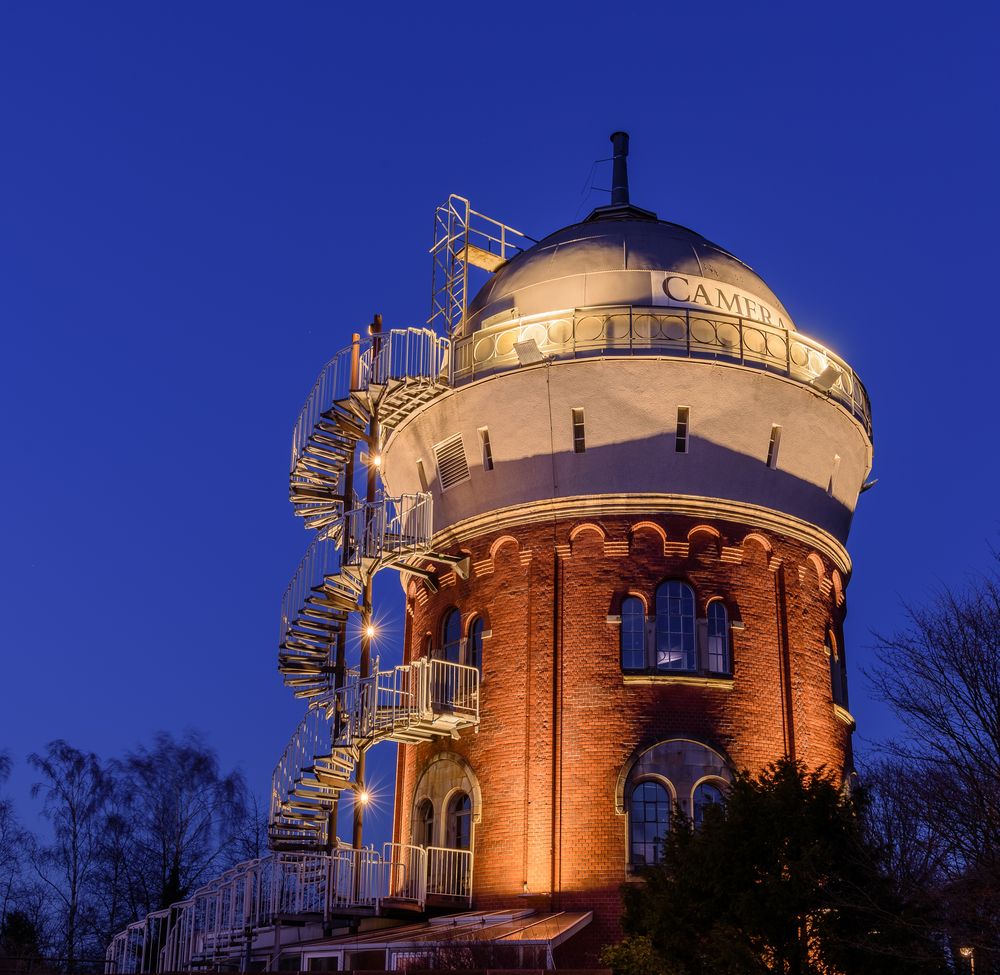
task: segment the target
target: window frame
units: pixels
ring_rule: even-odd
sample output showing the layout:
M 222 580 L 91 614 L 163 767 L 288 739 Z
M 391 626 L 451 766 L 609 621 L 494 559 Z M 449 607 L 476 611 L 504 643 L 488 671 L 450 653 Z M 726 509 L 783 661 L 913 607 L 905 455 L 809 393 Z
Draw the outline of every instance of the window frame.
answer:
M 662 836 L 653 838 L 654 848 L 657 839 L 665 840 L 671 829 L 671 821 L 676 800 L 672 783 L 657 776 L 645 775 L 633 782 L 630 787 L 628 799 L 626 820 L 627 858 L 629 869 L 636 870 L 662 862 L 662 846 L 659 857 L 654 854 L 653 862 L 646 862 L 644 854 L 642 863 L 636 861 L 636 844 L 633 831 L 637 823 L 635 816 L 636 793 L 649 784 L 663 791 L 665 818 Z M 643 839 L 641 846 L 648 846 L 649 841 Z M 649 825 L 644 815 L 642 822 L 643 826 Z M 643 807 L 649 806 L 648 800 L 643 800 Z M 657 810 L 660 803 L 658 798 L 655 803 Z M 655 824 L 659 824 L 658 813 Z
M 465 642 L 464 662 L 466 666 L 475 667 L 482 678 L 483 650 L 483 634 L 485 630 L 485 622 L 482 616 L 477 614 L 472 619 L 468 627 L 468 635 Z M 478 660 L 473 661 L 474 648 L 478 645 Z
M 463 648 L 461 613 L 457 607 L 451 606 L 443 613 L 439 627 L 440 647 L 440 659 L 446 662 L 459 664 L 462 662 Z M 455 639 L 450 641 L 446 638 L 450 622 L 455 619 Z M 455 659 L 450 659 L 448 654 L 450 647 L 454 647 Z
M 622 671 L 626 673 L 634 673 L 649 670 L 648 623 L 645 600 L 633 593 L 628 593 L 623 597 L 620 607 L 619 660 Z M 625 653 L 637 653 L 635 646 L 626 648 L 626 616 L 626 607 L 633 603 L 637 604 L 640 610 L 639 615 L 639 634 L 642 648 L 638 651 L 641 655 L 641 664 L 637 666 L 625 666 Z M 634 632 L 628 635 L 635 636 Z
M 712 788 L 719 794 L 720 804 L 724 805 L 726 800 L 725 791 L 729 784 L 715 775 L 703 777 L 695 783 L 692 789 L 690 798 L 691 822 L 695 828 L 700 827 L 699 810 L 697 799 L 699 790 L 706 786 Z
M 706 621 L 705 668 L 707 673 L 726 676 L 732 674 L 732 644 L 730 615 L 725 601 L 720 597 L 712 597 L 706 607 Z M 724 666 L 718 669 L 712 665 L 713 651 L 712 645 L 713 635 L 713 611 L 717 612 L 721 610 L 724 623 L 722 632 L 723 646 L 722 655 Z
M 446 849 L 461 850 L 472 850 L 473 804 L 472 796 L 463 789 L 457 789 L 447 797 L 445 805 L 445 824 L 444 845 Z M 464 820 L 464 828 L 467 832 L 467 845 L 463 846 L 459 844 L 460 831 L 459 826 Z M 460 811 L 456 811 L 456 804 L 463 800 L 467 803 L 467 807 Z
M 669 578 L 660 582 L 654 593 L 655 621 L 653 636 L 653 670 L 658 673 L 693 673 L 698 671 L 697 602 L 695 588 L 683 579 Z M 682 655 L 681 666 L 661 664 L 661 653 L 673 654 L 678 652 Z M 672 600 L 681 600 L 689 604 L 689 612 L 671 613 Z M 680 637 L 681 642 L 679 652 L 669 645 L 675 635 Z M 661 612 L 661 593 L 665 589 L 667 594 L 663 598 L 667 612 Z M 681 592 L 676 596 L 670 595 L 669 588 L 677 586 Z M 661 638 L 667 645 L 661 648 Z M 677 628 L 671 625 L 675 620 L 678 624 Z
M 414 842 L 415 846 L 435 846 L 437 821 L 436 812 L 433 801 L 425 795 L 417 804 L 414 818 L 418 826 L 421 840 L 426 842 Z M 425 814 L 425 809 L 430 811 L 429 820 Z

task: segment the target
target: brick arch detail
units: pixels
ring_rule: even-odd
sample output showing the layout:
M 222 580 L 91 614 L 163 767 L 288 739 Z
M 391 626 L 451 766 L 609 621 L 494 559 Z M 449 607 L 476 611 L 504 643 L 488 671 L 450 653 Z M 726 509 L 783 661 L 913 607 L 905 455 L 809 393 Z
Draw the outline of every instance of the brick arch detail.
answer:
M 652 742 L 646 741 L 637 747 L 622 766 L 616 779 L 615 792 L 615 813 L 623 817 L 626 813 L 625 791 L 633 771 L 645 756 L 656 749 L 676 743 L 692 744 L 708 751 L 716 756 L 725 770 L 731 774 L 732 763 L 722 749 L 695 737 L 677 737 Z M 678 784 L 671 782 L 673 787 L 676 793 Z M 705 773 L 710 777 L 717 777 L 709 773 Z

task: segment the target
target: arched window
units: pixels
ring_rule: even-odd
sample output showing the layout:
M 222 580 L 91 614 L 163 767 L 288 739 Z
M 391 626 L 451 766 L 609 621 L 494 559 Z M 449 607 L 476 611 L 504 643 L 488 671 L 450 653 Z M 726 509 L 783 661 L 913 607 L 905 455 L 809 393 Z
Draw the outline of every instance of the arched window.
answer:
M 693 798 L 693 817 L 696 828 L 702 824 L 706 809 L 710 806 L 724 804 L 724 796 L 719 786 L 711 782 L 706 781 L 701 783 L 695 788 Z
M 434 806 L 430 799 L 425 798 L 419 803 L 414 830 L 414 844 L 430 847 L 434 845 L 434 827 L 435 823 Z
M 726 674 L 730 672 L 729 636 L 729 626 L 727 609 L 721 600 L 713 600 L 708 607 L 707 632 L 708 669 L 710 672 Z
M 670 799 L 666 788 L 658 782 L 647 780 L 637 783 L 632 791 L 629 809 L 629 819 L 630 841 L 629 858 L 632 866 L 643 866 L 657 863 L 662 857 L 662 848 L 669 826 Z
M 645 645 L 645 610 L 642 602 L 638 597 L 630 596 L 623 600 L 621 608 L 621 666 L 623 670 L 638 670 L 645 669 L 647 665 Z
M 464 792 L 459 792 L 452 797 L 448 804 L 447 815 L 447 831 L 448 847 L 455 849 L 469 849 L 471 842 L 472 803 L 468 794 Z
M 461 639 L 461 620 L 459 611 L 453 608 L 446 613 L 442 622 L 441 635 L 442 655 L 444 660 L 453 663 L 460 663 Z
M 694 593 L 690 586 L 678 581 L 671 580 L 661 584 L 656 591 L 656 667 L 661 670 L 695 670 L 695 626 Z
M 477 617 L 473 622 L 470 628 L 467 644 L 466 661 L 467 665 L 478 669 L 482 673 L 483 632 L 484 626 L 483 621 L 481 617 Z

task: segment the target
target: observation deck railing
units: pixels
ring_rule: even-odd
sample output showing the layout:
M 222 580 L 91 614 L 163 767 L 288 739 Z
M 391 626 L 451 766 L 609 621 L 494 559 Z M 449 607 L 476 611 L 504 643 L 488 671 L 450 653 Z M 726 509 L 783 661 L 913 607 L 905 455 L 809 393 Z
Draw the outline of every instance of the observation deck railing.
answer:
M 871 407 L 866 389 L 849 365 L 837 355 L 801 333 L 731 315 L 685 308 L 622 306 L 571 309 L 561 313 L 523 317 L 495 324 L 453 341 L 452 384 L 456 385 L 519 366 L 513 344 L 533 338 L 542 354 L 559 359 L 621 355 L 679 357 L 732 363 L 774 372 L 827 394 L 854 415 L 871 435 Z

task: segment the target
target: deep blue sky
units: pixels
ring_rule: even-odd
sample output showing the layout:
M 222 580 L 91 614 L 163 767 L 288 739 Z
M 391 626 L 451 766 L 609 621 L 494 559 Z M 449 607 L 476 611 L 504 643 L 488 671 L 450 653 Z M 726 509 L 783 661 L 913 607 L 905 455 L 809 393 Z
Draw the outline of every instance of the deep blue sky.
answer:
M 866 738 L 894 733 L 861 674 L 872 629 L 901 625 L 900 602 L 986 565 L 998 535 L 994 332 L 997 315 L 997 6 L 990 4 L 559 4 L 361 5 L 354 4 L 6 3 L 0 10 L 0 421 L 3 476 L 0 480 L 0 744 L 17 758 L 13 794 L 30 822 L 25 755 L 57 736 L 109 756 L 163 728 L 197 727 L 265 793 L 272 767 L 301 711 L 275 673 L 279 598 L 309 539 L 285 499 L 291 425 L 319 367 L 379 310 L 390 327 L 420 323 L 428 312 L 431 209 L 451 191 L 468 195 L 478 207 L 539 238 L 608 197 L 580 192 L 612 129 L 630 130 L 633 200 L 730 248 L 765 276 L 805 332 L 840 352 L 866 381 L 875 406 L 877 488 L 862 498 L 853 531 L 848 641 L 853 709 Z M 398 583 L 388 576 L 379 588 L 380 611 L 399 610 Z

